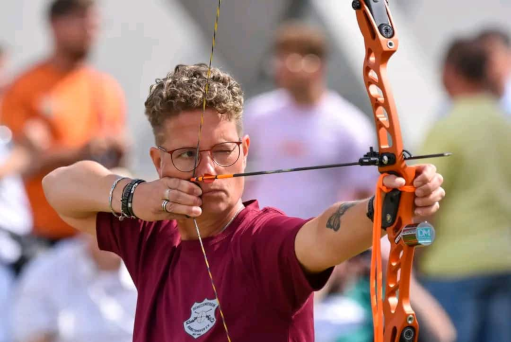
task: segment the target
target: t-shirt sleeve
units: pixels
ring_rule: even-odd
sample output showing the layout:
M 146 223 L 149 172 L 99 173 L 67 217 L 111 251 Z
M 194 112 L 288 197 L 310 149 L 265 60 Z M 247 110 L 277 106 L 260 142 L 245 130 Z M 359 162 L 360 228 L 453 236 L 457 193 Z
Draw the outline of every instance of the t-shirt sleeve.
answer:
M 165 250 L 170 250 L 177 242 L 177 230 L 170 227 L 169 221 L 151 222 L 147 222 L 136 219 L 126 219 L 120 221 L 110 213 L 98 213 L 96 221 L 96 232 L 99 249 L 115 253 L 123 260 L 136 286 L 138 286 L 138 281 L 145 264 L 157 267 L 162 258 L 161 253 Z
M 257 288 L 267 300 L 269 306 L 286 314 L 294 312 L 301 308 L 313 292 L 323 288 L 331 273 L 331 269 L 317 275 L 306 275 L 296 256 L 295 249 L 295 241 L 297 233 L 307 221 L 299 218 L 291 218 L 278 213 L 255 223 L 255 228 L 245 231 L 244 242 L 241 248 L 244 253 L 243 261 L 248 265 L 252 265 L 249 269 L 254 279 Z

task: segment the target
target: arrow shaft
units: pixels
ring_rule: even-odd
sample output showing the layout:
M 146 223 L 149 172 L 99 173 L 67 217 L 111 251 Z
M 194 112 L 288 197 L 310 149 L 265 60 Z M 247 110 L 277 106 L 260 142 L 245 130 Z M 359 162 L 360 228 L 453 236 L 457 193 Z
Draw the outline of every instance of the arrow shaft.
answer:
M 192 177 L 189 181 L 196 182 L 202 182 L 213 181 L 217 179 L 224 179 L 240 177 L 249 177 L 254 176 L 274 174 L 296 172 L 315 170 L 325 169 L 346 167 L 355 166 L 367 166 L 372 164 L 362 164 L 361 159 L 357 162 L 344 163 L 336 164 L 332 164 L 313 166 L 292 168 L 288 169 L 282 169 L 263 171 L 248 172 L 244 173 L 229 174 L 211 175 L 207 175 L 196 177 Z M 433 158 L 446 157 L 452 155 L 449 153 L 439 153 L 437 154 L 423 155 L 406 157 L 405 160 L 411 160 Z

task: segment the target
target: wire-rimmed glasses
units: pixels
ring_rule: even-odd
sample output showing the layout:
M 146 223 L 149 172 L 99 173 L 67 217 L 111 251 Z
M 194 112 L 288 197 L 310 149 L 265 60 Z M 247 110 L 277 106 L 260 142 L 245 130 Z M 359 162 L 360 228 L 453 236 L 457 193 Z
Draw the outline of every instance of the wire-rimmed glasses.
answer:
M 216 144 L 212 148 L 205 150 L 199 150 L 199 154 L 197 163 L 197 167 L 200 163 L 202 158 L 202 152 L 209 152 L 211 158 L 214 162 L 216 164 L 223 167 L 227 167 L 231 166 L 237 162 L 241 153 L 240 145 L 242 144 L 241 140 L 236 142 L 225 142 Z M 192 172 L 194 169 L 197 150 L 196 147 L 187 147 L 170 150 L 166 150 L 164 147 L 158 146 L 158 149 L 170 155 L 173 164 L 176 169 L 183 172 Z

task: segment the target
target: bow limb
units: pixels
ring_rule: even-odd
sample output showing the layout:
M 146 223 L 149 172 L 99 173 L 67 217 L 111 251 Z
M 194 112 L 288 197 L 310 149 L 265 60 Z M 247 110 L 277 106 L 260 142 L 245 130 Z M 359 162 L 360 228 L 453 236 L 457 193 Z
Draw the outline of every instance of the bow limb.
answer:
M 407 166 L 397 110 L 387 77 L 387 63 L 398 47 L 399 43 L 392 18 L 386 0 L 356 0 L 351 4 L 356 11 L 358 23 L 365 42 L 366 53 L 363 68 L 363 77 L 372 106 L 377 134 L 380 160 L 379 171 L 382 175 L 378 184 L 375 205 L 372 270 L 371 287 L 375 334 L 375 342 L 417 342 L 419 328 L 415 314 L 410 304 L 410 285 L 414 252 L 414 246 L 422 244 L 417 239 L 420 230 L 432 238 L 433 229 L 428 223 L 413 225 L 414 191 L 412 183 L 416 173 L 415 167 Z M 391 246 L 388 264 L 385 291 L 385 299 L 381 299 L 382 275 L 380 244 L 381 228 L 386 228 Z M 398 190 L 391 190 L 384 187 L 382 181 L 384 174 L 394 174 L 404 178 L 407 184 Z M 383 212 L 382 192 L 391 192 L 385 196 L 385 212 Z M 393 206 L 393 210 L 386 210 Z

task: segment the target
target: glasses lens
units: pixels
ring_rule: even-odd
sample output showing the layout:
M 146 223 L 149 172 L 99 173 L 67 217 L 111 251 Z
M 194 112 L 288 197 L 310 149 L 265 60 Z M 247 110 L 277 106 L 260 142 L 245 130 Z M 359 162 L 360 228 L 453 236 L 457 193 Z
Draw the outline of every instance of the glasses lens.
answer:
M 317 56 L 313 54 L 308 54 L 303 58 L 302 62 L 303 66 L 303 70 L 307 73 L 313 73 L 319 70 L 319 69 L 321 65 L 321 61 L 318 56 Z
M 195 165 L 196 152 L 196 148 L 182 148 L 172 152 L 172 160 L 175 167 L 179 170 L 184 172 L 188 172 L 193 170 Z M 199 159 L 200 161 L 200 154 Z
M 227 143 L 223 143 L 215 145 L 212 149 L 212 153 L 213 159 L 218 165 L 226 167 L 232 165 L 237 162 L 240 155 L 240 148 L 238 143 L 229 142 Z
M 285 64 L 289 71 L 293 72 L 294 73 L 300 72 L 302 67 L 301 62 L 302 64 L 302 59 L 301 55 L 294 53 L 292 53 L 286 57 Z

